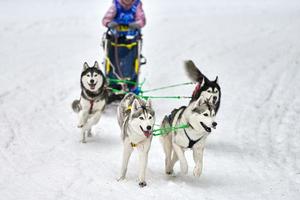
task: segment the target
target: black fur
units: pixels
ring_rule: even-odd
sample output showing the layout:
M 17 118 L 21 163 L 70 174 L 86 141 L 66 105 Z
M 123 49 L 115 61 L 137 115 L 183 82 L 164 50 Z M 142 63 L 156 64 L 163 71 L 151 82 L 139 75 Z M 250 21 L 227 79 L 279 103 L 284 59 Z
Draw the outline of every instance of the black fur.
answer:
M 221 98 L 221 88 L 219 84 L 218 83 L 218 77 L 213 81 L 211 81 L 202 73 L 200 71 L 196 66 L 193 61 L 189 60 L 187 61 L 185 61 L 185 68 L 188 75 L 192 80 L 192 81 L 197 82 L 198 86 L 198 87 L 196 87 L 192 95 L 192 98 L 190 102 L 191 103 L 195 101 L 200 97 L 201 93 L 211 87 L 214 91 L 216 87 L 219 91 L 219 99 L 214 106 L 216 114 L 218 111 L 220 106 Z M 205 82 L 202 84 L 203 80 Z M 201 88 L 198 88 L 200 86 L 201 84 Z
M 98 97 L 101 96 L 100 100 L 104 99 L 107 101 L 108 96 L 108 92 L 106 88 L 107 82 L 106 84 L 106 79 L 104 75 L 101 70 L 95 67 L 89 67 L 81 73 L 81 75 L 80 82 L 82 91 L 81 95 L 85 98 L 89 99 L 93 99 Z M 90 72 L 93 76 L 93 73 L 96 73 L 102 76 L 103 82 L 101 87 L 96 92 L 92 92 L 84 88 L 82 80 L 82 77 L 88 73 Z

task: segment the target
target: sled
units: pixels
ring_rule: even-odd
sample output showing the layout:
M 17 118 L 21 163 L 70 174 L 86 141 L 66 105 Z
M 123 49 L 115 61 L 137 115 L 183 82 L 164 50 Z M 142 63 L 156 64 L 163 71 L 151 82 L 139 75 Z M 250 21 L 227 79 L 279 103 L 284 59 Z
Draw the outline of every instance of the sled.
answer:
M 132 30 L 127 27 L 129 26 L 119 26 L 115 29 L 108 29 L 106 33 L 104 33 L 103 40 L 103 46 L 105 54 L 104 65 L 105 70 L 105 74 L 108 80 L 109 88 L 113 88 L 116 91 L 120 91 L 119 94 L 115 92 L 111 95 L 112 101 L 122 99 L 124 93 L 131 92 L 138 93 L 139 76 L 141 64 L 142 65 L 146 64 L 146 59 L 141 55 L 142 41 L 142 35 L 140 30 Z

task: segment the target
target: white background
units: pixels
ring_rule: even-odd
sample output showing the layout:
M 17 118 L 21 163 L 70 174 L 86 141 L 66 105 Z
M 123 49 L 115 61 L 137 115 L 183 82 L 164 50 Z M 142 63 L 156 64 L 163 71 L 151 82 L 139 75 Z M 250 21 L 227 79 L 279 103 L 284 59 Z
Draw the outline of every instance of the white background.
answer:
M 80 136 L 79 131 L 76 127 L 78 117 L 71 111 L 70 104 L 75 98 L 79 98 L 80 91 L 79 78 L 84 60 L 92 64 L 95 60 L 102 61 L 101 37 L 105 29 L 101 24 L 102 17 L 112 0 L 90 0 L 16 1 L 0 0 L 0 193 L 1 199 L 9 200 L 20 199 L 116 199 L 228 199 L 232 200 L 249 199 L 298 199 L 300 194 L 300 135 L 300 96 L 300 1 L 294 0 L 214 0 L 210 1 L 200 0 L 144 0 L 144 7 L 147 18 L 147 25 L 144 30 L 144 54 L 148 59 L 148 64 L 142 70 L 141 77 L 146 77 L 145 89 L 189 81 L 183 70 L 183 59 L 193 59 L 203 73 L 213 80 L 218 74 L 223 93 L 221 107 L 217 117 L 218 127 L 209 137 L 205 151 L 203 175 L 198 179 L 192 176 L 193 163 L 191 152 L 187 152 L 189 164 L 189 175 L 184 177 L 179 174 L 178 163 L 175 168 L 177 177 L 169 177 L 164 174 L 164 155 L 158 138 L 154 138 L 150 152 L 147 179 L 148 186 L 142 189 L 138 187 L 137 177 L 138 173 L 137 154 L 133 155 L 129 166 L 127 180 L 120 182 L 115 181 L 120 169 L 122 150 L 119 128 L 116 119 L 116 106 L 109 106 L 94 131 L 95 136 L 85 144 L 79 144 Z M 157 116 L 157 123 L 174 108 L 187 104 L 188 100 L 153 100 Z M 152 95 L 191 95 L 194 86 L 190 86 L 152 93 Z

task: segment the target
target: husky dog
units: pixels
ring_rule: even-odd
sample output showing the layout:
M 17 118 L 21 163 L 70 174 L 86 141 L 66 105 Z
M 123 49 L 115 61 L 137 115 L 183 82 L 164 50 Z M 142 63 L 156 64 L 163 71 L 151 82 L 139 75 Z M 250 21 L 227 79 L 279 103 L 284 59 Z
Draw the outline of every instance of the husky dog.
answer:
M 106 81 L 105 77 L 100 69 L 97 60 L 92 68 L 88 65 L 85 61 L 81 75 L 81 90 L 82 88 L 80 100 L 73 100 L 72 107 L 73 111 L 79 115 L 79 119 L 78 128 L 81 128 L 82 138 L 82 143 L 86 143 L 86 133 L 90 137 L 92 136 L 91 129 L 94 125 L 98 123 L 102 112 L 105 106 L 108 94 L 106 88 Z
M 194 176 L 200 176 L 202 172 L 203 158 L 203 152 L 206 139 L 209 134 L 212 130 L 212 128 L 216 128 L 217 124 L 214 120 L 215 114 L 215 110 L 208 100 L 204 100 L 201 96 L 199 99 L 191 103 L 187 106 L 188 107 L 184 106 L 178 109 L 174 109 L 170 115 L 165 117 L 162 123 L 161 127 L 166 130 L 168 130 L 168 127 L 176 127 L 180 125 L 187 124 L 188 128 L 169 131 L 165 131 L 160 138 L 163 146 L 166 157 L 165 160 L 165 171 L 168 175 L 173 173 L 173 168 L 178 158 L 180 162 L 181 173 L 187 174 L 188 170 L 188 165 L 184 153 L 186 149 L 192 149 L 194 161 L 195 161 Z
M 150 99 L 146 101 L 139 98 L 133 93 L 128 93 L 123 99 L 120 103 L 117 114 L 118 120 L 121 130 L 121 134 L 123 142 L 124 147 L 123 154 L 123 159 L 121 171 L 121 174 L 118 180 L 122 180 L 125 179 L 129 159 L 131 154 L 135 147 L 139 152 L 139 160 L 140 164 L 139 171 L 139 186 L 142 187 L 146 186 L 145 176 L 148 158 L 148 153 L 151 145 L 152 137 L 152 131 L 155 121 L 155 113 L 152 107 Z
M 213 81 L 211 81 L 203 74 L 200 71 L 195 65 L 193 61 L 189 60 L 185 62 L 185 68 L 188 75 L 192 80 L 193 81 L 197 83 L 197 85 L 192 95 L 191 103 L 197 100 L 200 96 L 204 97 L 204 99 L 209 100 L 214 105 L 216 114 L 218 112 L 221 100 L 221 89 L 218 83 L 218 77 Z

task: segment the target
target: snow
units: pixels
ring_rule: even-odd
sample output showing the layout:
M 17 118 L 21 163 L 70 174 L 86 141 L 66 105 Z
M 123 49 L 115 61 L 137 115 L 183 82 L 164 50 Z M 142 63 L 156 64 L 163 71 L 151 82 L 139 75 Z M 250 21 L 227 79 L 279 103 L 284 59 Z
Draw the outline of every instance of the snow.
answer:
M 101 26 L 101 19 L 112 0 L 93 0 L 85 1 L 63 0 L 41 1 L 1 0 L 0 5 L 0 64 L 1 68 L 0 85 L 0 196 L 4 200 L 21 199 L 193 199 L 299 199 L 300 191 L 300 98 L 296 91 L 300 91 L 300 0 L 255 0 L 251 1 L 241 0 L 188 0 L 184 1 L 174 0 L 144 0 L 144 7 L 148 20 L 147 26 L 144 30 L 144 53 L 149 62 L 143 69 L 141 77 L 146 77 L 145 89 L 171 84 L 189 81 L 183 70 L 182 60 L 193 59 L 202 71 L 213 80 L 218 74 L 223 93 L 221 107 L 217 117 L 218 127 L 208 138 L 204 156 L 204 167 L 202 176 L 198 179 L 191 175 L 193 164 L 191 152 L 187 152 L 189 164 L 189 176 L 181 176 L 176 164 L 176 178 L 164 175 L 164 155 L 158 138 L 154 138 L 150 152 L 147 177 L 148 186 L 142 189 L 137 186 L 138 164 L 136 153 L 129 163 L 127 179 L 123 182 L 116 181 L 121 166 L 122 144 L 116 118 L 116 106 L 109 107 L 94 130 L 95 136 L 85 144 L 79 144 L 80 136 L 79 131 L 76 127 L 77 119 L 69 104 L 80 95 L 79 77 L 83 62 L 87 61 L 92 64 L 95 60 L 102 61 L 103 53 L 100 46 L 102 33 L 106 30 Z M 157 123 L 175 107 L 187 104 L 188 100 L 153 100 L 157 115 Z M 153 95 L 190 95 L 194 86 L 183 87 L 153 93 Z

